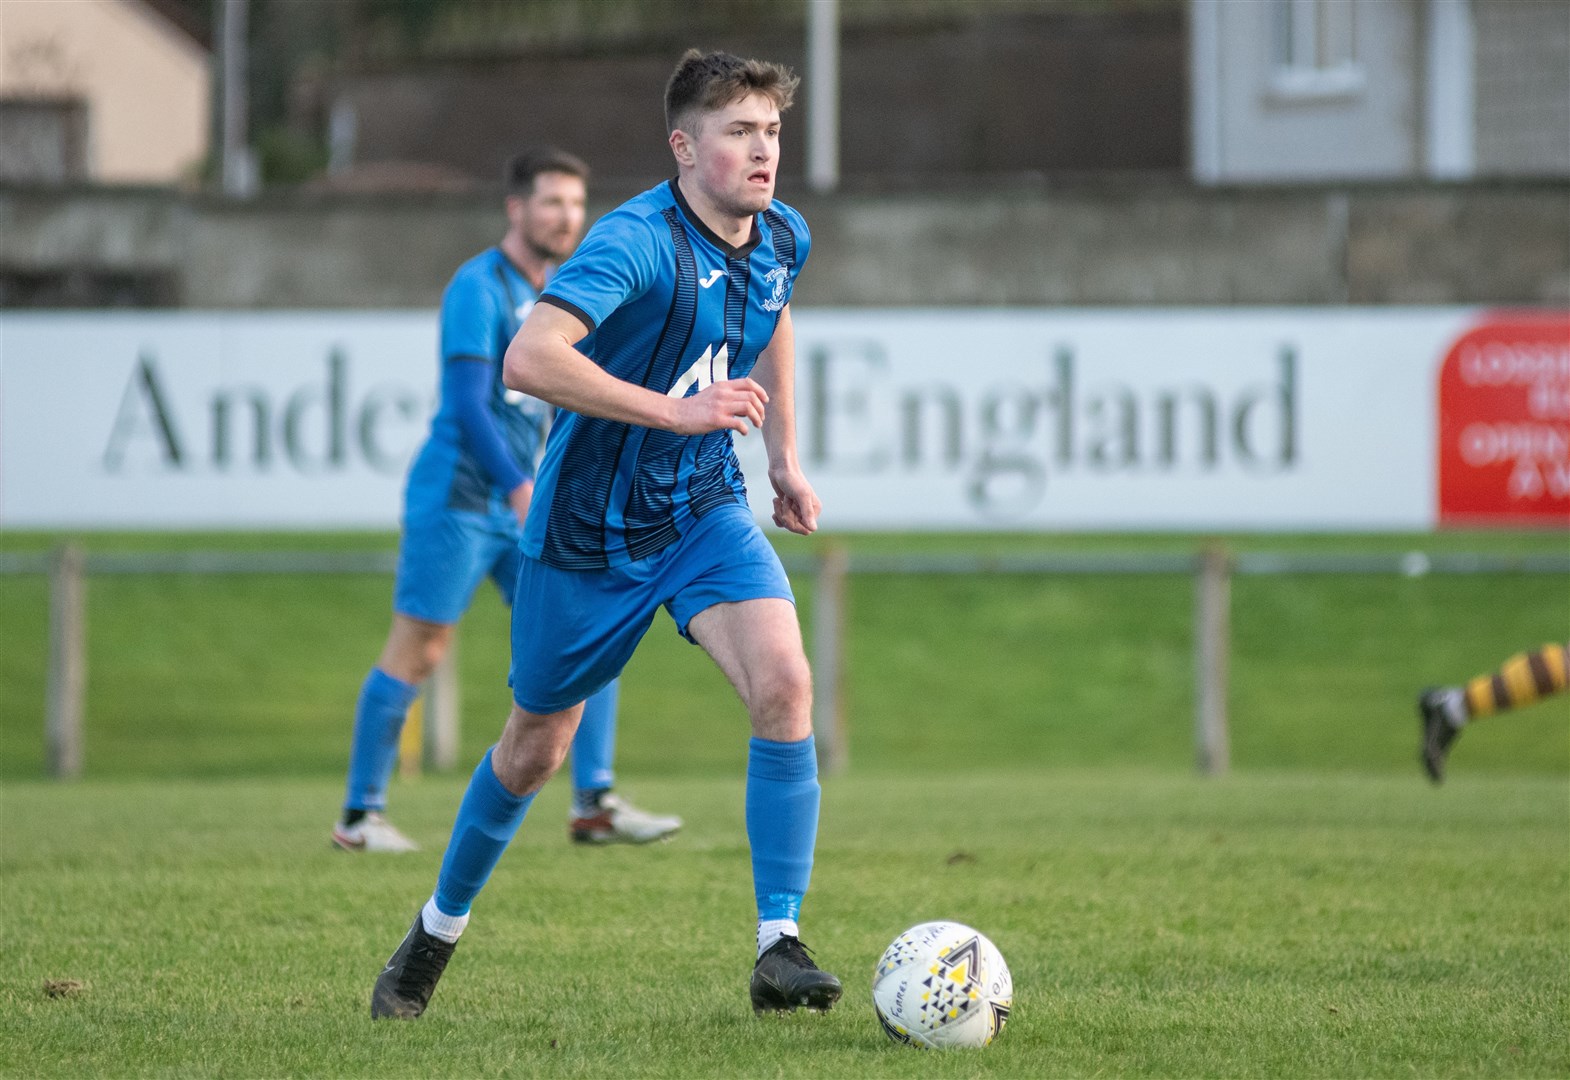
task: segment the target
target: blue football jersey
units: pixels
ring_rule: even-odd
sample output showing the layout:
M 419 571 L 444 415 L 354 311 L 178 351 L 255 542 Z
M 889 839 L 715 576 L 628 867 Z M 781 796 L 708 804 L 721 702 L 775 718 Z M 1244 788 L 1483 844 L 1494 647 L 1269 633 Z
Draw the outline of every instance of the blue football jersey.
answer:
M 538 298 L 534 288 L 499 248 L 491 248 L 460 266 L 445 290 L 440 313 L 440 363 L 481 363 L 489 366 L 487 409 L 508 453 L 525 478 L 531 476 L 554 409 L 546 403 L 505 387 L 502 380 L 503 357 L 510 342 Z M 411 504 L 444 506 L 451 509 L 486 511 L 508 495 L 487 470 L 463 432 L 456 405 L 444 395 L 431 422 L 430 434 L 411 467 L 408 493 Z
M 777 201 L 756 217 L 752 239 L 738 249 L 724 242 L 692 212 L 674 179 L 640 195 L 600 219 L 546 288 L 541 300 L 573 313 L 591 330 L 577 347 L 615 377 L 677 398 L 694 394 L 716 381 L 747 376 L 772 337 L 809 250 L 810 236 L 800 213 Z M 551 429 L 524 532 L 524 553 L 565 570 L 606 568 L 649 557 L 675 541 L 695 520 L 716 506 L 746 501 L 746 490 L 729 429 L 693 437 L 562 411 Z

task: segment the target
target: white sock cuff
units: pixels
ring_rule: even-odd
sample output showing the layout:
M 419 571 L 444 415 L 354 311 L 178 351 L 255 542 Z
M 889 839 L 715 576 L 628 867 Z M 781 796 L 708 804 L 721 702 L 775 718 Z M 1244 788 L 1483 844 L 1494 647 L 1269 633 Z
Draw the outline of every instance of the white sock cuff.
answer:
M 421 914 L 423 927 L 427 933 L 449 943 L 455 943 L 463 932 L 471 915 L 452 916 L 441 912 L 437 906 L 433 895 L 424 906 Z
M 783 936 L 799 937 L 799 928 L 797 922 L 791 919 L 772 919 L 770 920 L 759 920 L 757 933 L 758 949 L 759 957 Z
M 1442 707 L 1446 717 L 1452 726 L 1458 729 L 1464 726 L 1468 721 L 1466 697 L 1464 689 L 1457 687 L 1446 688 L 1442 700 Z

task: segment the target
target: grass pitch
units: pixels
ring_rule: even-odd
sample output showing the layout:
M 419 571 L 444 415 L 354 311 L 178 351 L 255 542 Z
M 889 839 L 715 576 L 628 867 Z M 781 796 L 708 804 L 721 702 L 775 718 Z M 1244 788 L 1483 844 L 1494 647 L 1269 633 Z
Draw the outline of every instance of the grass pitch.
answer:
M 1038 1077 L 1042 1076 L 1567 1077 L 1570 1061 L 1570 695 L 1478 725 L 1457 744 L 1447 785 L 1432 789 L 1417 771 L 1413 696 L 1424 683 L 1468 678 L 1522 649 L 1567 636 L 1565 582 L 1546 578 L 1241 578 L 1234 581 L 1231 703 L 1234 773 L 1208 782 L 1190 775 L 1192 583 L 1185 579 L 1014 577 L 854 577 L 850 583 L 846 699 L 852 767 L 825 781 L 823 825 L 803 932 L 848 994 L 830 1015 L 755 1019 L 746 1003 L 753 911 L 742 811 L 745 718 L 721 676 L 664 624 L 652 631 L 625 678 L 618 769 L 631 796 L 689 821 L 676 841 L 648 849 L 579 850 L 565 842 L 566 782 L 548 785 L 488 889 L 427 1017 L 410 1025 L 368 1021 L 370 984 L 430 889 L 468 770 L 395 785 L 393 815 L 427 850 L 402 859 L 338 855 L 325 838 L 340 798 L 354 694 L 386 631 L 390 583 L 385 577 L 100 577 L 90 580 L 86 778 L 71 785 L 40 780 L 47 583 L 0 576 L 0 871 L 10 915 L 0 974 L 0 1076 Z M 998 942 L 1016 977 L 1016 1011 L 1000 1041 L 984 1051 L 929 1055 L 887 1042 L 872 1017 L 871 965 L 899 929 L 935 917 L 971 922 Z M 506 614 L 483 590 L 459 637 L 466 764 L 494 738 L 505 710 Z M 1240 539 L 1256 549 L 1563 551 L 1562 535 Z M 94 549 L 245 546 L 367 548 L 367 537 L 96 537 Z M 1087 538 L 848 538 L 855 550 L 1087 548 Z M 1123 538 L 1096 547 L 1192 550 L 1191 538 Z M 9 535 L 0 549 L 47 546 L 51 538 Z M 811 628 L 811 581 L 797 581 L 806 627 Z
M 1560 780 L 1461 776 L 1437 791 L 1413 777 L 1247 774 L 1215 782 L 1160 772 L 1085 769 L 962 772 L 937 767 L 907 776 L 847 776 L 826 781 L 822 835 L 803 930 L 824 964 L 847 982 L 846 999 L 828 1016 L 753 1017 L 746 1000 L 752 909 L 738 780 L 639 781 L 639 799 L 686 815 L 690 826 L 673 842 L 643 849 L 577 849 L 565 841 L 565 786 L 549 785 L 487 890 L 425 1019 L 411 1024 L 368 1020 L 369 987 L 432 884 L 462 780 L 430 778 L 398 787 L 399 818 L 427 848 L 409 857 L 347 856 L 330 850 L 325 839 L 336 788 L 325 781 L 101 782 L 64 789 L 38 782 L 6 786 L 4 867 L 11 943 L 0 976 L 0 1073 L 19 1076 L 359 1076 L 764 1077 L 1001 1076 L 1563 1076 L 1570 1072 L 1570 879 L 1566 859 L 1570 812 Z M 984 1052 L 926 1053 L 890 1044 L 874 1022 L 870 970 L 887 941 L 907 925 L 935 917 L 968 921 L 993 937 L 1013 969 L 1018 997 L 1009 1028 Z M 50 998 L 44 987 L 71 980 L 81 988 Z

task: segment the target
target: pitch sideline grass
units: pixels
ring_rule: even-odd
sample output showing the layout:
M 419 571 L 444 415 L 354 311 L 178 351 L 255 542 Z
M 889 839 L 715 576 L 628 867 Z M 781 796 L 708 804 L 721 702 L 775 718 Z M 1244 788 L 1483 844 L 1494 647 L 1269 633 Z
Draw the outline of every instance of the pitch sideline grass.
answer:
M 907 772 L 939 759 L 985 769 L 1019 763 L 1183 767 L 1192 758 L 1192 582 L 1183 577 L 885 576 L 853 575 L 848 600 L 845 705 L 857 767 Z M 387 630 L 391 583 L 387 576 L 103 576 L 89 580 L 86 772 L 90 778 L 342 775 L 354 699 Z M 1414 698 L 1420 686 L 1489 671 L 1513 653 L 1570 635 L 1563 579 L 1506 575 L 1407 579 L 1392 576 L 1240 578 L 1233 583 L 1231 682 L 1233 761 L 1245 768 L 1410 771 L 1415 747 Z M 718 671 L 660 617 L 629 667 L 623 687 L 620 762 L 627 774 L 733 776 L 744 752 L 745 717 Z M 42 773 L 48 583 L 39 575 L 0 578 L 0 779 L 26 779 Z M 458 652 L 464 705 L 462 761 L 472 763 L 495 737 L 507 707 L 508 619 L 499 598 L 485 586 L 460 631 Z M 1474 772 L 1570 774 L 1570 695 L 1486 723 L 1460 744 L 1457 767 Z M 1479 550 L 1510 554 L 1564 549 L 1563 535 L 1243 539 L 1234 542 L 1276 550 Z M 1194 550 L 1194 538 L 1012 538 L 851 537 L 854 550 Z M 95 539 L 94 550 L 242 546 L 335 550 L 351 538 L 182 536 Z M 796 581 L 804 625 L 812 635 L 812 581 Z M 0 548 L 48 539 L 0 536 Z
M 829 1016 L 754 1019 L 745 1001 L 752 910 L 738 778 L 638 781 L 633 795 L 689 818 L 680 839 L 651 849 L 578 850 L 565 843 L 565 787 L 548 786 L 488 891 L 426 1019 L 414 1024 L 370 1024 L 368 987 L 431 885 L 463 778 L 430 778 L 397 788 L 398 817 L 428 848 L 416 857 L 376 859 L 335 854 L 325 842 L 338 785 L 324 780 L 9 783 L 0 795 L 9 939 L 0 973 L 0 1073 L 10 1076 L 1094 1076 L 1563 1076 L 1570 1072 L 1570 811 L 1563 779 L 1461 775 L 1437 790 L 1416 777 L 1249 772 L 1211 783 L 1174 772 L 1111 770 L 954 770 L 937 765 L 903 776 L 852 774 L 825 782 L 825 817 L 804 932 L 824 963 L 847 980 L 847 1000 Z M 981 1052 L 929 1056 L 888 1043 L 875 1026 L 866 992 L 872 964 L 888 939 L 907 924 L 934 917 L 962 918 L 992 935 L 1011 964 L 1018 989 L 1016 1016 L 998 1044 Z M 46 979 L 86 984 L 65 998 L 44 995 Z

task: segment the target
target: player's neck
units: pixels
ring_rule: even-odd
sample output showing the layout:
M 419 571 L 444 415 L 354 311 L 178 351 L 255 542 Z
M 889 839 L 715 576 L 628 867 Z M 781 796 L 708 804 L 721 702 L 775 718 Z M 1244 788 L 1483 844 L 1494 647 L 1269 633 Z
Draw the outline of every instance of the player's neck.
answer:
M 524 241 L 522 237 L 515 232 L 509 230 L 498 245 L 503 253 L 514 266 L 537 291 L 543 287 L 549 263 L 545 257 Z
M 691 210 L 710 231 L 733 248 L 741 248 L 751 239 L 756 217 L 751 214 L 737 217 L 721 209 L 704 193 L 696 182 L 684 177 L 678 177 L 677 182 L 682 196 Z

